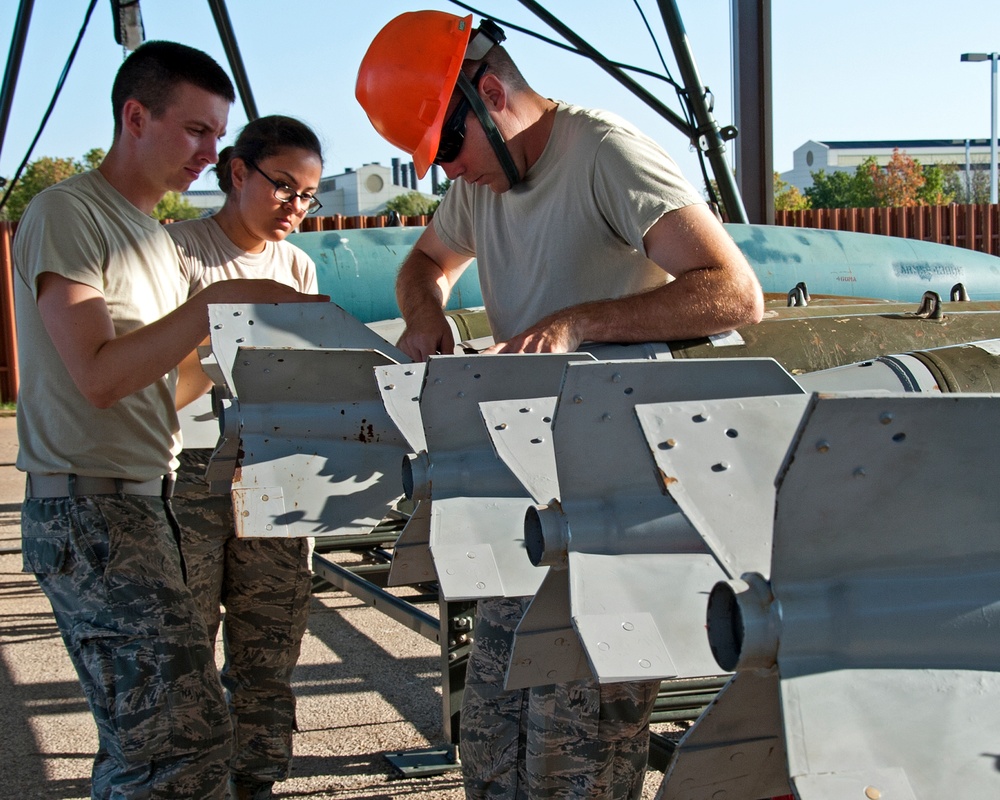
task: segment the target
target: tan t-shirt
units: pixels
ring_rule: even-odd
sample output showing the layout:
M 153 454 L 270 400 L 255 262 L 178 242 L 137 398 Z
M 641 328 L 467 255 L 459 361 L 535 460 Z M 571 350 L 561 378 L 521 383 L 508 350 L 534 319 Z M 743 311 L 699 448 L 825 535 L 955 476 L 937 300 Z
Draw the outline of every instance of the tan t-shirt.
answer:
M 519 185 L 502 194 L 458 180 L 453 183 L 430 223 L 443 242 L 457 253 L 476 257 L 484 304 L 495 340 L 507 340 L 554 311 L 588 301 L 620 297 L 654 288 L 671 280 L 668 274 L 645 255 L 642 238 L 664 213 L 705 201 L 682 176 L 674 162 L 655 142 L 612 113 L 559 104 L 553 129 L 545 150 Z
M 313 294 L 318 293 L 316 265 L 304 251 L 288 242 L 266 242 L 264 250 L 259 253 L 246 253 L 229 239 L 213 217 L 209 217 L 175 223 L 167 226 L 167 231 L 177 244 L 181 258 L 182 279 L 193 294 L 211 284 L 223 280 L 239 278 L 269 279 L 291 286 L 301 292 Z
M 45 330 L 36 303 L 38 276 L 49 271 L 94 288 L 103 295 L 118 336 L 162 318 L 187 298 L 179 277 L 177 250 L 159 222 L 140 211 L 111 186 L 97 169 L 68 179 L 40 193 L 28 206 L 14 238 L 15 296 L 20 382 L 18 405 L 19 469 L 37 472 L 148 480 L 176 467 L 178 420 L 174 408 L 175 370 L 106 409 L 95 408 L 79 392 Z

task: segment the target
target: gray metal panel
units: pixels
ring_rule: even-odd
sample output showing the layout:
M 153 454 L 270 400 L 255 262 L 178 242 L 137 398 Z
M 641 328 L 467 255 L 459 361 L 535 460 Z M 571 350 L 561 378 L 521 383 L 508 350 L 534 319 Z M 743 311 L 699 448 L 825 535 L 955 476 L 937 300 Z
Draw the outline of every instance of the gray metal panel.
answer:
M 573 353 L 482 356 L 434 356 L 428 360 L 420 404 L 428 459 L 426 488 L 414 487 L 414 495 L 431 496 L 431 548 L 443 597 L 449 600 L 533 594 L 545 572 L 531 565 L 524 551 L 523 518 L 530 501 L 524 488 L 496 455 L 478 404 L 518 397 L 544 397 L 557 391 L 566 364 L 582 360 L 593 361 L 590 355 Z M 469 567 L 473 551 L 478 559 L 475 569 L 459 569 L 459 563 Z
M 623 361 L 568 365 L 554 418 L 553 434 L 562 512 L 570 530 L 569 563 L 572 622 L 580 634 L 597 677 L 607 682 L 678 675 L 688 677 L 718 673 L 704 636 L 705 598 L 714 583 L 725 575 L 709 553 L 705 543 L 671 499 L 663 493 L 656 468 L 635 415 L 636 404 L 800 391 L 792 378 L 772 359 L 708 359 L 679 361 Z M 645 653 L 638 656 L 651 666 L 638 665 L 621 638 L 625 621 L 642 631 Z M 676 578 L 664 581 L 663 574 L 676 571 L 672 556 L 677 555 Z M 552 627 L 565 628 L 569 620 L 552 619 Z
M 409 444 L 412 452 L 417 453 L 427 450 L 420 410 L 419 401 L 425 374 L 426 364 L 403 363 L 376 367 L 375 372 L 378 381 L 379 391 L 388 414 Z
M 1000 729 L 1000 675 L 995 671 L 932 669 L 861 669 L 825 671 L 789 679 L 782 676 L 780 688 L 789 771 L 800 800 L 838 800 L 870 785 L 884 798 L 896 797 L 932 800 L 951 797 L 1000 798 L 1000 772 L 996 767 L 997 733 Z
M 719 674 L 704 631 L 706 591 L 725 574 L 711 555 L 692 553 L 649 553 L 602 555 L 571 551 L 569 555 L 570 596 L 572 621 L 586 647 L 588 658 L 595 674 L 603 682 L 643 680 Z
M 388 355 L 393 360 L 400 363 L 411 361 L 406 355 L 335 304 L 318 302 L 282 304 L 215 304 L 209 306 L 209 315 L 212 350 L 221 369 L 229 380 L 238 347 L 333 348 L 373 349 Z
M 747 672 L 734 675 L 679 742 L 655 800 L 715 800 L 719 798 L 769 798 L 790 793 L 779 704 L 777 670 L 766 672 Z
M 585 679 L 593 679 L 594 675 L 590 667 L 579 635 L 570 622 L 569 576 L 567 570 L 550 568 L 517 627 L 512 653 L 505 679 L 505 689 L 515 689 Z
M 497 455 L 507 466 L 529 493 L 536 503 L 543 504 L 559 497 L 559 490 L 551 428 L 557 397 L 545 398 L 533 398 L 529 404 L 521 400 L 480 403 L 480 410 Z
M 395 543 L 387 585 L 392 586 L 399 586 L 436 581 L 436 573 L 429 549 L 430 519 L 430 502 L 421 500 L 416 505 Z
M 775 523 L 775 547 L 782 551 L 772 570 L 772 583 L 821 580 L 831 576 L 896 569 L 904 563 L 908 569 L 925 568 L 940 576 L 949 564 L 983 564 L 998 557 L 998 542 L 993 533 L 1000 518 L 1000 493 L 996 492 L 996 433 L 1000 428 L 1000 398 L 994 395 L 933 395 L 897 394 L 868 397 L 816 397 L 779 478 L 778 507 Z M 870 534 L 853 533 L 865 546 L 855 550 L 845 543 L 845 531 L 858 531 L 870 526 Z M 808 531 L 810 546 L 804 549 L 801 537 Z M 977 660 L 964 666 L 972 668 L 986 665 Z
M 793 781 L 798 797 L 810 800 L 842 800 L 849 797 L 866 798 L 892 798 L 892 800 L 918 800 L 925 796 L 915 794 L 904 770 L 888 768 L 884 769 L 868 770 L 857 773 L 837 773 L 801 776 Z M 966 786 L 955 786 L 942 796 L 973 797 L 966 790 Z
M 400 498 L 402 487 L 398 466 L 409 448 L 385 412 L 377 389 L 372 367 L 390 361 L 384 354 L 363 350 L 299 350 L 240 347 L 231 378 L 240 403 L 242 458 L 232 484 L 238 534 L 245 536 L 292 536 L 345 534 L 371 531 Z
M 471 600 L 501 596 L 516 597 L 534 595 L 548 568 L 532 566 L 524 549 L 524 515 L 530 503 L 527 497 L 458 497 L 434 498 L 431 503 L 429 544 L 437 574 L 441 594 L 449 601 Z
M 776 396 L 637 406 L 636 411 L 665 489 L 703 537 L 731 578 L 751 570 L 766 575 L 770 568 L 775 493 L 774 480 L 809 398 L 803 393 Z
M 593 362 L 592 356 L 579 353 L 564 354 L 530 354 L 479 356 L 433 356 L 428 360 L 426 377 L 420 403 L 429 452 L 490 445 L 479 410 L 479 402 L 552 396 L 557 392 L 566 364 L 583 360 Z
M 994 797 L 1000 795 L 1000 773 L 996 768 L 996 733 L 1000 728 L 1000 638 L 1000 543 L 996 536 L 1000 497 L 996 490 L 996 431 L 1000 429 L 1000 395 L 815 396 L 778 480 L 771 587 L 781 618 L 778 661 L 789 770 L 801 800 L 828 800 L 847 786 L 871 785 L 888 797 L 906 788 L 897 771 L 902 770 L 916 798 L 951 797 L 958 786 L 967 797 Z M 829 776 L 844 776 L 842 785 Z

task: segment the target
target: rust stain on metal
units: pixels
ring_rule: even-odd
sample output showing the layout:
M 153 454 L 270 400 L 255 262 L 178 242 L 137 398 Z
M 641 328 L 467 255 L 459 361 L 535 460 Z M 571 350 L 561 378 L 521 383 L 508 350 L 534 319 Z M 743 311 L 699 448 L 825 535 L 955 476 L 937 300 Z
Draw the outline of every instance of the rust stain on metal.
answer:
M 234 518 L 236 533 L 238 537 L 245 537 L 245 533 L 244 526 L 250 513 L 246 508 L 244 492 L 233 492 L 232 497 L 234 513 Z
M 666 487 L 677 482 L 676 478 L 668 475 L 660 469 L 659 471 L 661 480 Z

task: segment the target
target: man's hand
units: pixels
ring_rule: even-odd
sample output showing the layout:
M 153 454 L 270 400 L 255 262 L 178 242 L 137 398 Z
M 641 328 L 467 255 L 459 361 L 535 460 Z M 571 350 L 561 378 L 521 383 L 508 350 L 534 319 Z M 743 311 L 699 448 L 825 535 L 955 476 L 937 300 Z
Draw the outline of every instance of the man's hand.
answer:
M 439 354 L 453 354 L 455 349 L 454 337 L 443 313 L 438 324 L 425 324 L 419 328 L 407 327 L 398 341 L 396 346 L 416 362 L 426 361 L 429 356 Z
M 562 353 L 575 351 L 580 345 L 580 339 L 574 330 L 574 325 L 570 316 L 561 312 L 545 318 L 520 334 L 504 342 L 497 343 L 483 351 L 484 354 L 519 353 Z

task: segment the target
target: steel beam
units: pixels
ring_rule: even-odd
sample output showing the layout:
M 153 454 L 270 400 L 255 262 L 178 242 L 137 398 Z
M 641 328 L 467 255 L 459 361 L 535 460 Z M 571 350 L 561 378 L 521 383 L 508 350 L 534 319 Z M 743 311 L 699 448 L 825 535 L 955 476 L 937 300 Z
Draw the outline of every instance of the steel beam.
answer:
M 207 0 L 233 75 L 234 81 L 243 104 L 248 121 L 253 121 L 260 116 L 252 93 L 252 89 L 249 81 L 226 5 L 225 0 Z
M 750 223 L 771 225 L 775 223 L 774 190 L 773 123 L 771 77 L 771 0 L 731 0 L 735 114 L 735 125 L 739 133 L 735 141 L 736 182 L 746 208 L 747 219 Z
M 0 151 L 4 143 L 18 77 L 31 18 L 34 0 L 21 0 L 19 4 L 4 74 L 3 84 L 0 90 Z

